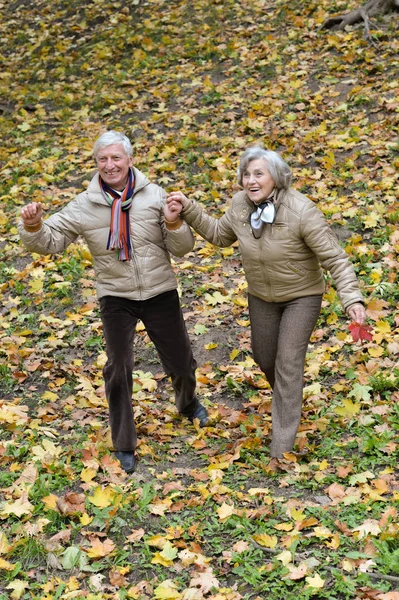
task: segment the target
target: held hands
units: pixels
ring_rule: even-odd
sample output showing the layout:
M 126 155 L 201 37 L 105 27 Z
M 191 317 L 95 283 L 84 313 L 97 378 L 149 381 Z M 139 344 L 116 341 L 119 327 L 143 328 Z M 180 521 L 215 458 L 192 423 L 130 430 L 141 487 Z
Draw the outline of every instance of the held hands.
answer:
M 165 206 L 164 210 L 164 214 L 166 219 L 171 222 L 177 221 L 180 215 L 181 209 L 188 205 L 189 201 L 185 195 L 181 192 L 177 191 L 178 192 L 171 192 L 167 197 Z
M 365 322 L 366 318 L 366 312 L 364 306 L 360 303 L 356 303 L 352 305 L 347 309 L 347 313 L 351 320 L 355 323 L 363 324 Z
M 37 202 L 33 202 L 28 204 L 22 208 L 20 214 L 25 226 L 30 227 L 39 225 L 42 219 L 43 213 L 42 207 L 41 203 Z

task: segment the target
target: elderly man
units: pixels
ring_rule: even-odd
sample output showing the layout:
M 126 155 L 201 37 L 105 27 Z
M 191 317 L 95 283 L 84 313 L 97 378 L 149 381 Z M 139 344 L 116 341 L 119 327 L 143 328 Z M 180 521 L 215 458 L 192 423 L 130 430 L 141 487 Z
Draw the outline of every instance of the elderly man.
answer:
M 137 321 L 141 319 L 158 352 L 165 372 L 171 377 L 178 411 L 192 421 L 197 418 L 201 427 L 206 426 L 208 419 L 207 411 L 199 402 L 195 394 L 195 372 L 196 366 L 182 314 L 169 254 L 181 256 L 193 249 L 194 240 L 189 226 L 178 217 L 177 213 L 165 205 L 166 194 L 160 187 L 151 183 L 132 163 L 132 145 L 127 137 L 115 131 L 108 131 L 99 137 L 94 144 L 94 156 L 98 169 L 85 192 L 81 193 L 62 210 L 43 221 L 41 203 L 32 202 L 21 209 L 20 237 L 27 249 L 38 254 L 50 254 L 62 252 L 81 235 L 86 242 L 94 260 L 97 295 L 99 300 L 107 353 L 107 362 L 104 368 L 104 376 L 113 444 L 118 459 L 126 472 L 134 472 L 136 465 L 135 449 L 137 442 L 132 403 L 133 344 Z

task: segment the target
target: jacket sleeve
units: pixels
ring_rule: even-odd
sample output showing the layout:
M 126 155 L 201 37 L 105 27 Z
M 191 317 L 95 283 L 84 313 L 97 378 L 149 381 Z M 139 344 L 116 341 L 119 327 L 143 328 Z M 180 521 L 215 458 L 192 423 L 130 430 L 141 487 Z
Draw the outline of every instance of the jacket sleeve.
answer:
M 80 234 L 80 211 L 78 198 L 72 201 L 63 209 L 59 212 L 52 215 L 42 223 L 42 227 L 38 232 L 30 233 L 25 230 L 22 219 L 18 222 L 18 227 L 20 238 L 27 250 L 43 255 L 61 253 L 66 249 L 68 245 L 74 242 Z
M 199 234 L 207 241 L 214 245 L 221 247 L 227 247 L 233 244 L 238 239 L 232 227 L 232 210 L 230 205 L 221 218 L 217 218 L 207 215 L 203 210 L 199 203 L 190 199 L 190 204 L 182 210 L 182 215 L 185 221 Z
M 312 250 L 319 261 L 322 267 L 330 272 L 333 279 L 341 302 L 345 310 L 353 304 L 359 302 L 364 303 L 357 278 L 352 264 L 347 254 L 340 245 L 336 237 L 327 223 L 323 214 L 313 203 L 309 202 L 301 216 L 301 232 L 304 240 L 308 247 Z

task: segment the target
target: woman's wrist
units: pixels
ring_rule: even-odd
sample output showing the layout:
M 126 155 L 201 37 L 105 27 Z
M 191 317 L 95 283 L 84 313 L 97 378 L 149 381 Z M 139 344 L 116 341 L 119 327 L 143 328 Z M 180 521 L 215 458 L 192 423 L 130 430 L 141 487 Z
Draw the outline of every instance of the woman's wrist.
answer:
M 38 232 L 42 227 L 42 221 L 41 219 L 38 223 L 32 224 L 28 224 L 24 222 L 24 228 L 27 232 L 31 233 Z

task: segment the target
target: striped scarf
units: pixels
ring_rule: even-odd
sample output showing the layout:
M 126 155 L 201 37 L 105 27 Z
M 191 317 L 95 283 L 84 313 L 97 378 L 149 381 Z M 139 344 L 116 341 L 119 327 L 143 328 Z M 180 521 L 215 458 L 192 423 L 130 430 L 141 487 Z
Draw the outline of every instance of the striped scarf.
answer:
M 135 183 L 132 169 L 130 169 L 127 184 L 121 195 L 120 195 L 103 181 L 101 177 L 99 179 L 100 187 L 105 198 L 111 207 L 111 215 L 110 228 L 107 246 L 108 251 L 116 249 L 118 260 L 123 261 L 131 260 L 132 252 L 129 216 L 129 209 L 132 203 Z

